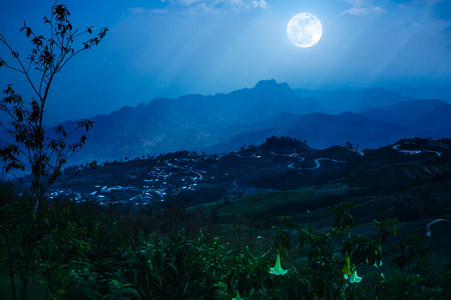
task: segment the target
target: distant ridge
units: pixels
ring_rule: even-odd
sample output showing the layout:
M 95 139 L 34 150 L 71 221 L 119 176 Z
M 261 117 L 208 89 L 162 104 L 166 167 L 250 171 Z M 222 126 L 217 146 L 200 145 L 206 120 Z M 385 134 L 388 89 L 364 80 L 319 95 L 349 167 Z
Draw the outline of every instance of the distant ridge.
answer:
M 324 112 L 335 114 L 337 114 L 345 111 L 360 112 L 376 107 L 390 105 L 410 100 L 411 99 L 394 92 L 391 92 L 381 88 L 369 88 L 357 91 L 343 90 L 345 89 L 328 91 L 313 91 L 301 89 L 295 89 L 296 93 L 303 97 L 311 97 L 317 99 L 321 104 L 327 108 Z
M 439 130 L 449 128 L 451 115 L 451 105 L 444 101 L 440 100 L 410 100 L 412 101 L 403 102 L 388 106 L 384 106 L 361 112 L 364 116 L 383 121 L 402 124 L 406 126 L 410 126 L 420 128 L 424 130 Z
M 282 135 L 305 140 L 313 147 L 327 147 L 348 142 L 369 148 L 376 148 L 392 143 L 401 138 L 414 136 L 438 138 L 450 136 L 451 120 L 447 117 L 451 111 L 451 106 L 443 101 L 421 100 L 413 100 L 392 92 L 377 88 L 354 91 L 343 90 L 320 92 L 301 90 L 292 90 L 287 83 L 278 83 L 274 80 L 264 80 L 257 83 L 254 88 L 245 88 L 228 93 L 205 96 L 201 95 L 186 95 L 176 99 L 156 98 L 146 104 L 141 104 L 133 108 L 128 106 L 107 115 L 98 115 L 91 119 L 96 123 L 89 133 L 87 145 L 77 158 L 77 162 L 92 160 L 111 160 L 126 157 L 136 157 L 146 155 L 154 155 L 181 150 L 222 152 L 233 151 L 246 144 L 259 144 L 272 135 Z M 64 124 L 70 127 L 73 122 Z

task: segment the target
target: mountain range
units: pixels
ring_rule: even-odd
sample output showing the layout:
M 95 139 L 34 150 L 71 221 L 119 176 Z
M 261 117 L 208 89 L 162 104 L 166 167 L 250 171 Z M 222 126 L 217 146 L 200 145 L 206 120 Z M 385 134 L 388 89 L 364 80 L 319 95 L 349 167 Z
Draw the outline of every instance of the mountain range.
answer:
M 380 88 L 365 89 L 357 91 L 342 90 L 326 91 L 292 90 L 286 83 L 278 83 L 274 80 L 259 81 L 254 88 L 246 88 L 234 91 L 228 94 L 219 94 L 207 96 L 197 95 L 188 95 L 175 99 L 155 98 L 147 104 L 141 104 L 135 107 L 126 106 L 107 115 L 99 115 L 92 118 L 96 125 L 89 131 L 87 145 L 76 158 L 79 162 L 90 160 L 109 160 L 185 150 L 212 153 L 219 153 L 237 150 L 243 145 L 259 144 L 272 135 L 286 136 L 306 140 L 309 146 L 319 148 L 350 142 L 364 148 L 377 148 L 394 142 L 405 137 L 427 137 L 436 138 L 449 137 L 451 132 L 451 105 L 442 100 L 421 100 L 409 98 Z M 64 126 L 71 127 L 75 122 L 65 122 Z

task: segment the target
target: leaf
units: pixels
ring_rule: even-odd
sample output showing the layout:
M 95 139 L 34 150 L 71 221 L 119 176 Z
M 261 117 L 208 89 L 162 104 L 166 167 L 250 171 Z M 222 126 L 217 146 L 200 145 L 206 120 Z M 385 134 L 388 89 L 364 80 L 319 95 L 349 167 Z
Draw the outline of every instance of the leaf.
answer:
M 58 134 L 62 134 L 64 138 L 65 137 L 67 136 L 67 134 L 64 127 L 62 125 L 58 125 L 55 129 L 56 133 Z
M 188 281 L 185 286 L 183 293 L 184 298 L 186 294 L 186 293 L 188 290 L 189 285 L 189 281 Z
M 64 22 L 62 21 L 67 21 L 67 16 L 71 15 L 67 8 L 64 4 L 59 4 L 61 5 L 54 6 L 53 9 L 53 14 L 55 17 L 57 21 Z
M 80 144 L 84 144 L 86 142 L 87 138 L 86 134 L 85 136 L 84 134 L 80 139 Z
M 291 227 L 295 229 L 299 232 L 301 233 L 303 230 L 302 224 L 301 226 L 299 223 L 294 222 L 290 222 L 286 224 L 288 225 L 287 226 Z
M 290 238 L 289 234 L 285 231 L 281 231 L 280 234 L 280 243 L 283 248 L 288 249 L 290 244 Z
M 30 27 L 26 26 L 26 24 L 24 21 L 24 27 L 21 28 L 20 32 L 24 30 L 25 28 L 26 32 L 27 37 L 29 37 L 31 35 L 32 31 Z
M 341 246 L 341 252 L 342 256 L 349 256 L 352 250 L 352 244 L 350 239 L 345 239 Z
M 16 108 L 15 113 L 17 117 L 18 122 L 22 122 L 23 120 L 23 113 L 21 109 L 17 109 Z
M 177 268 L 176 267 L 173 263 L 169 262 L 168 265 L 173 269 L 176 274 L 178 274 Z
M 97 166 L 97 161 L 93 161 L 89 163 L 89 167 L 92 168 L 96 168 Z

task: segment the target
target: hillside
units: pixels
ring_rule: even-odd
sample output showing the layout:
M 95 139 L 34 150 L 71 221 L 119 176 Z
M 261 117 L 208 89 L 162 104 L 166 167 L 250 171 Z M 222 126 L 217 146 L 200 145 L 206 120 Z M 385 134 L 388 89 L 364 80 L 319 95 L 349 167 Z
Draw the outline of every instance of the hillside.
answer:
M 377 228 L 372 221 L 399 218 L 402 227 L 401 238 L 410 233 L 425 235 L 427 224 L 437 219 L 451 219 L 449 203 L 451 180 L 451 141 L 447 139 L 436 140 L 424 139 L 404 139 L 376 150 L 363 150 L 351 144 L 320 149 L 310 148 L 304 141 L 285 137 L 270 137 L 262 144 L 242 147 L 240 151 L 221 155 L 210 155 L 184 151 L 169 153 L 155 157 L 105 163 L 94 169 L 73 167 L 67 170 L 56 184 L 64 184 L 49 195 L 52 200 L 71 198 L 76 205 L 100 206 L 131 214 L 135 218 L 152 218 L 153 229 L 166 232 L 172 228 L 183 228 L 188 232 L 201 230 L 208 237 L 221 236 L 221 240 L 238 248 L 244 244 L 254 249 L 264 249 L 272 245 L 267 244 L 273 237 L 272 225 L 279 223 L 279 217 L 290 216 L 294 222 L 313 227 L 321 232 L 329 228 L 332 221 L 330 211 L 342 202 L 351 202 L 356 206 L 352 214 L 356 225 L 355 233 L 367 236 L 375 233 Z M 449 230 L 449 224 L 436 224 L 430 241 L 433 246 L 434 264 L 439 265 L 442 260 L 450 258 L 447 250 L 451 245 L 446 237 Z
M 444 101 L 438 100 L 412 100 L 388 106 L 383 106 L 362 112 L 362 115 L 377 120 L 379 120 L 391 123 L 395 123 L 425 131 L 442 130 L 450 130 L 449 116 L 451 116 L 451 105 Z
M 394 142 L 405 137 L 424 137 L 439 138 L 449 136 L 451 121 L 448 117 L 451 106 L 445 102 L 436 100 L 411 100 L 398 94 L 379 89 L 366 89 L 354 92 L 343 90 L 322 92 L 294 91 L 285 83 L 278 83 L 273 80 L 259 81 L 254 88 L 237 90 L 227 94 L 218 94 L 209 96 L 189 95 L 174 99 L 157 98 L 146 104 L 141 104 L 133 108 L 128 106 L 107 115 L 100 115 L 91 119 L 96 123 L 88 135 L 88 142 L 81 154 L 75 157 L 74 163 L 139 157 L 143 155 L 152 155 L 183 150 L 212 153 L 224 153 L 237 150 L 244 145 L 263 143 L 266 137 L 273 135 L 280 136 L 289 136 L 307 141 L 312 147 L 323 148 L 348 142 L 359 145 L 363 148 L 377 148 Z M 76 123 L 68 122 L 64 126 L 71 128 Z
M 391 145 L 375 150 L 362 150 L 350 144 L 322 149 L 312 149 L 303 141 L 297 139 L 271 137 L 263 144 L 244 147 L 238 152 L 234 152 L 224 155 L 208 155 L 185 151 L 170 153 L 151 158 L 144 158 L 121 162 L 107 162 L 95 169 L 81 169 L 74 167 L 67 169 L 60 180 L 61 184 L 72 178 L 53 196 L 70 195 L 79 201 L 100 201 L 103 205 L 116 204 L 134 207 L 159 207 L 175 201 L 185 206 L 190 206 L 227 199 L 233 199 L 238 203 L 259 195 L 272 205 L 279 205 L 264 194 L 269 191 L 294 190 L 304 189 L 314 191 L 315 197 L 329 199 L 331 206 L 342 200 L 382 197 L 393 194 L 415 194 L 423 192 L 427 194 L 447 194 L 450 190 L 445 188 L 451 179 L 451 143 L 447 140 L 438 141 L 426 140 L 403 140 L 395 145 Z M 300 210 L 294 209 L 298 204 L 279 214 L 295 214 L 303 212 L 314 204 L 309 200 L 309 206 Z M 253 209 L 264 210 L 263 205 Z M 287 202 L 284 207 L 289 207 Z
M 327 107 L 327 113 L 338 114 L 345 111 L 349 111 L 358 113 L 375 107 L 390 105 L 410 100 L 410 99 L 397 93 L 387 91 L 381 88 L 370 88 L 368 89 L 364 89 L 357 91 L 343 90 L 314 91 L 302 89 L 296 89 L 295 92 L 302 97 L 311 97 L 316 99 L 323 105 Z
M 95 168 L 76 166 L 68 168 L 56 183 L 58 187 L 49 194 L 49 216 L 68 220 L 67 230 L 73 230 L 74 218 L 83 218 L 79 223 L 89 227 L 79 234 L 83 238 L 102 229 L 92 240 L 93 253 L 105 258 L 105 253 L 112 253 L 99 268 L 110 268 L 118 257 L 125 262 L 121 265 L 128 272 L 132 259 L 141 259 L 139 265 L 149 266 L 149 258 L 141 255 L 148 249 L 158 257 L 169 257 L 168 264 L 163 270 L 183 270 L 179 262 L 184 247 L 202 248 L 201 243 L 211 243 L 205 248 L 215 262 L 218 257 L 234 257 L 251 265 L 272 252 L 284 219 L 295 225 L 285 226 L 283 236 L 288 256 L 284 256 L 283 264 L 290 267 L 290 274 L 298 274 L 295 270 L 304 270 L 309 260 L 308 255 L 319 247 L 316 239 L 327 240 L 339 258 L 340 246 L 351 240 L 367 242 L 375 241 L 380 228 L 373 220 L 400 223 L 399 232 L 396 238 L 389 237 L 382 247 L 375 243 L 375 248 L 383 252 L 383 263 L 377 271 L 390 276 L 399 276 L 398 263 L 392 268 L 390 264 L 399 257 L 397 248 L 418 240 L 415 250 L 427 245 L 431 250 L 431 259 L 426 262 L 432 273 L 443 269 L 443 263 L 449 258 L 449 222 L 438 221 L 451 219 L 451 210 L 449 205 L 451 178 L 451 139 L 405 139 L 375 150 L 365 150 L 348 143 L 323 149 L 311 148 L 304 140 L 272 136 L 260 145 L 243 146 L 238 152 L 211 155 L 185 151 L 167 153 L 157 156 L 106 162 Z M 335 217 L 330 213 L 341 209 L 343 202 L 352 203 L 356 209 L 349 210 L 353 225 L 352 233 L 333 231 Z M 359 274 L 365 276 L 365 284 L 371 280 L 374 267 L 371 262 L 359 267 Z M 298 242 L 305 232 L 313 239 L 307 250 L 300 251 Z M 330 265 L 337 267 L 337 278 L 343 280 L 341 260 Z M 259 267 L 261 274 L 268 274 L 269 261 L 265 261 Z M 130 251 L 130 245 L 137 245 L 137 250 Z M 237 263 L 227 260 L 232 268 Z M 160 241 L 157 247 L 153 246 L 154 241 Z M 317 267 L 316 257 L 311 264 Z M 271 254 L 270 260 L 274 261 L 275 255 Z

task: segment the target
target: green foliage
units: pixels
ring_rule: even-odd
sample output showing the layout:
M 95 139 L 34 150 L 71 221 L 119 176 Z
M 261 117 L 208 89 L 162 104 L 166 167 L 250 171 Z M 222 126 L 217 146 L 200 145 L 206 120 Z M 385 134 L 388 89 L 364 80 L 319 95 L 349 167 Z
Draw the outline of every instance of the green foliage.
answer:
M 407 299 L 445 299 L 450 296 L 451 263 L 446 264 L 441 272 L 431 271 L 428 263 L 429 251 L 423 238 L 412 236 L 389 243 L 399 231 L 396 220 L 375 221 L 376 232 L 371 236 L 353 235 L 354 225 L 350 211 L 352 205 L 344 202 L 333 210 L 330 230 L 318 230 L 295 222 L 289 217 L 279 217 L 279 225 L 273 227 L 274 235 L 274 246 L 260 253 L 253 253 L 248 246 L 239 251 L 221 242 L 221 238 L 192 237 L 182 230 L 166 235 L 140 227 L 125 216 L 104 211 L 89 210 L 63 202 L 58 204 L 42 206 L 43 219 L 36 225 L 39 232 L 39 242 L 34 244 L 31 259 L 31 284 L 30 297 L 37 299 L 230 299 L 239 294 L 242 299 Z M 19 277 L 26 253 L 22 251 L 21 229 L 12 227 L 14 222 L 19 222 L 27 212 L 11 197 L 9 202 L 3 199 L 1 209 L 3 225 L 8 229 L 8 240 L 13 254 L 14 272 Z M 8 268 L 0 268 L 0 274 L 7 273 Z M 7 257 L 6 252 L 0 252 L 3 259 Z M 278 268 L 284 272 L 270 272 Z M 4 197 L 13 195 L 5 192 Z
M 391 267 L 396 266 L 402 271 L 406 266 L 407 270 L 407 275 L 409 275 L 413 272 L 417 275 L 423 275 L 427 272 L 427 268 L 429 261 L 430 250 L 426 246 L 424 242 L 426 236 L 421 236 L 409 235 L 406 239 L 398 242 L 392 247 L 388 250 L 393 254 L 394 254 L 394 258 L 391 263 Z
M 334 219 L 332 224 L 334 229 L 335 230 L 339 231 L 350 232 L 352 229 L 354 225 L 354 221 L 352 216 L 345 210 L 350 209 L 354 209 L 354 205 L 351 203 L 344 203 L 342 202 L 340 207 L 336 207 L 332 209 L 332 215 L 334 215 Z
M 98 274 L 92 270 L 92 264 L 87 261 L 80 260 L 82 261 L 74 261 L 70 263 L 67 267 L 69 270 L 67 278 L 67 286 L 65 294 L 65 299 L 97 299 L 101 296 L 98 289 L 99 288 L 97 284 L 98 280 Z

